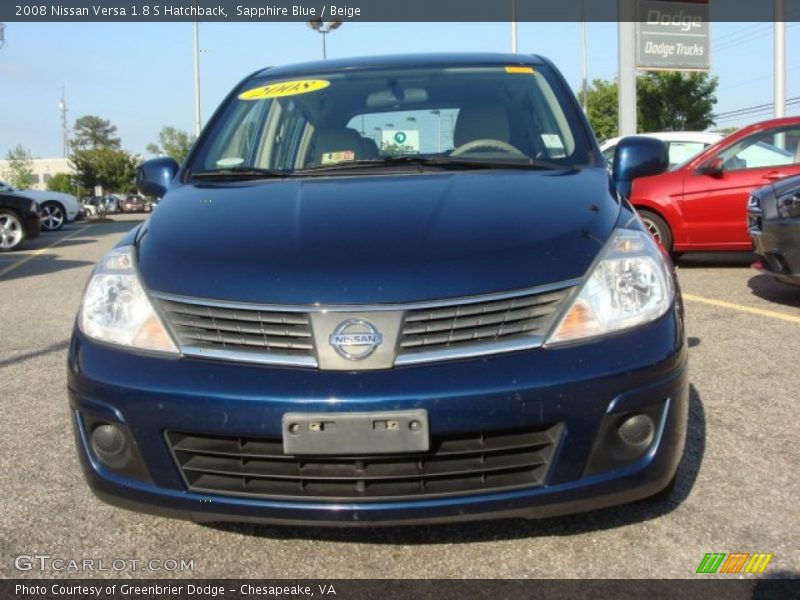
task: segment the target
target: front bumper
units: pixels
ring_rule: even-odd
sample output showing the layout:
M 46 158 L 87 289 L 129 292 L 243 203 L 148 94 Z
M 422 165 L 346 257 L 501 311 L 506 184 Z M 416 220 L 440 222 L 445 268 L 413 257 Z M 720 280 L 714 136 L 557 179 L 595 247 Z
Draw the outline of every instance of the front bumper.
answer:
M 65 209 L 67 221 L 70 222 L 74 221 L 78 218 L 80 211 L 79 205 L 74 205 L 70 203 L 65 205 Z
M 763 219 L 760 231 L 751 230 L 751 236 L 759 261 L 754 267 L 787 283 L 800 285 L 800 219 L 783 218 Z
M 367 372 L 339 372 L 246 365 L 183 358 L 169 359 L 132 354 L 90 342 L 77 331 L 72 340 L 69 363 L 69 394 L 79 453 L 86 479 L 98 497 L 112 504 L 144 512 L 204 522 L 223 521 L 345 525 L 405 524 L 478 519 L 503 516 L 538 517 L 590 510 L 644 498 L 663 489 L 673 477 L 683 451 L 688 409 L 688 387 L 685 339 L 678 307 L 657 321 L 642 328 L 586 344 L 557 348 L 545 348 L 485 358 Z M 166 440 L 165 431 L 182 431 L 224 436 L 281 437 L 281 417 L 286 412 L 395 411 L 420 408 L 428 412 L 432 435 L 511 430 L 562 423 L 563 433 L 542 486 L 440 498 L 337 502 L 268 499 L 188 491 Z M 660 406 L 655 440 L 642 454 L 625 463 L 604 467 L 599 433 L 612 417 L 654 406 Z M 90 448 L 86 424 L 101 421 L 125 424 L 145 471 L 134 477 L 102 466 Z

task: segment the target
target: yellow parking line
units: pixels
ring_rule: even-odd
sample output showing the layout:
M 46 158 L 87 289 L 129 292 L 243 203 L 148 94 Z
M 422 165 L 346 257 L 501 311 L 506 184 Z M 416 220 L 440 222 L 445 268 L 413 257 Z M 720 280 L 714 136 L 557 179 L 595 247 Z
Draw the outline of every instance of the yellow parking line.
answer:
M 800 324 L 800 317 L 774 311 L 746 306 L 719 300 L 706 298 L 684 293 L 682 297 L 686 300 L 738 311 L 785 321 L 797 324 Z
M 48 250 L 56 247 L 61 243 L 78 235 L 94 225 L 88 224 L 70 234 L 59 239 L 55 242 L 45 247 L 39 249 L 33 252 L 29 255 L 0 270 L 0 278 L 25 264 L 44 253 Z

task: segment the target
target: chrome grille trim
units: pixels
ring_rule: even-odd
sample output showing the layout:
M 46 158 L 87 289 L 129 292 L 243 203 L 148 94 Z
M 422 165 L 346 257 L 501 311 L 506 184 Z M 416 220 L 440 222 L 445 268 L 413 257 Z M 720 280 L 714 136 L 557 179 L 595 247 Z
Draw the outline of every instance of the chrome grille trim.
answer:
M 316 367 L 317 363 L 314 352 L 314 344 L 309 315 L 297 312 L 267 311 L 251 307 L 225 307 L 203 304 L 197 299 L 187 302 L 155 296 L 159 299 L 158 304 L 184 355 L 259 363 Z
M 342 313 L 343 320 L 351 313 L 394 311 L 400 313 L 402 328 L 395 355 L 394 366 L 410 365 L 491 355 L 539 347 L 544 343 L 547 332 L 582 279 L 573 279 L 537 287 L 475 296 L 398 304 L 344 305 L 282 305 L 238 302 L 190 297 L 158 292 L 151 292 L 183 354 L 189 356 L 249 363 L 318 368 L 317 345 L 328 341 L 314 339 L 311 323 L 314 313 Z M 359 370 L 358 363 L 353 362 L 353 370 Z

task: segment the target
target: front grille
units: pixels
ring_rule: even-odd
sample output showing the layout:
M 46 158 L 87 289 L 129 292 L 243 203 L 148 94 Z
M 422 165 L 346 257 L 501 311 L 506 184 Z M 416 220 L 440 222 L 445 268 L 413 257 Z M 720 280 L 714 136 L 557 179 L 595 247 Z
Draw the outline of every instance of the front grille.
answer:
M 419 309 L 406 312 L 400 338 L 400 347 L 406 351 L 423 351 L 440 350 L 489 342 L 505 341 L 533 335 L 544 336 L 552 323 L 561 302 L 571 288 L 481 302 L 459 303 L 433 309 Z
M 265 498 L 339 501 L 357 501 L 426 498 L 495 492 L 543 486 L 564 426 L 558 424 L 545 428 L 519 431 L 453 435 L 432 438 L 430 452 L 404 455 L 372 455 L 329 457 L 298 457 L 284 454 L 281 438 L 224 437 L 167 432 L 166 437 L 188 489 L 193 491 Z
M 314 357 L 314 348 L 309 315 L 302 312 L 287 312 L 246 307 L 222 307 L 161 299 L 160 303 L 177 337 L 180 346 L 211 350 L 236 351 L 266 355 Z

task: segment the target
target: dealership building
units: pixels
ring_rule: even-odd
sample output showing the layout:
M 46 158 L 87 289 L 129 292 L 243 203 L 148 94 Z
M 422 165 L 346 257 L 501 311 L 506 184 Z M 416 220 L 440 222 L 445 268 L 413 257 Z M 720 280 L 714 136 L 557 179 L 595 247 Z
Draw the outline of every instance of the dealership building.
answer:
M 75 172 L 70 163 L 68 158 L 39 158 L 37 159 L 32 159 L 33 182 L 30 188 L 43 191 L 47 189 L 47 184 L 53 176 L 59 173 L 67 173 L 71 174 Z M 5 160 L 0 160 L 0 180 L 4 179 L 4 174 L 9 166 L 9 161 Z

